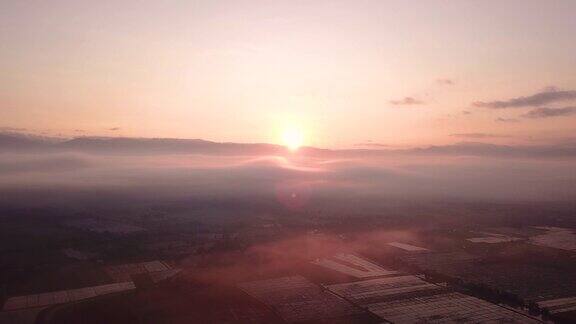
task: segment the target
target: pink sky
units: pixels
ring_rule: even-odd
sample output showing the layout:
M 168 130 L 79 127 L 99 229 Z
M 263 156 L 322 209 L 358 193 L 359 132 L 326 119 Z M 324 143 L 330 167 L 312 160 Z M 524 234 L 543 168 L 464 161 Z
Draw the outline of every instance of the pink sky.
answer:
M 283 130 L 296 127 L 304 133 L 305 144 L 326 147 L 352 147 L 360 143 L 379 143 L 395 146 L 437 144 L 464 141 L 511 143 L 558 141 L 572 138 L 576 119 L 576 25 L 574 1 L 462 1 L 384 1 L 271 1 L 152 1 L 82 1 L 62 0 L 40 1 L 5 0 L 0 3 L 0 70 L 0 129 L 21 128 L 31 132 L 53 134 L 201 138 L 218 141 L 279 143 Z

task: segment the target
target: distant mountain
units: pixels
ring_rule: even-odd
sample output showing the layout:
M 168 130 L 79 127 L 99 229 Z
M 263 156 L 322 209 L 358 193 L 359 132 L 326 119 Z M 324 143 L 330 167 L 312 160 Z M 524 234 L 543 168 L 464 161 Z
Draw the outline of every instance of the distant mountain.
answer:
M 59 144 L 58 147 L 62 149 L 87 152 L 100 153 L 127 154 L 150 154 L 173 153 L 192 153 L 232 155 L 277 154 L 285 153 L 287 149 L 278 145 L 258 143 L 251 144 L 231 143 L 221 143 L 197 139 L 146 138 L 116 138 L 94 137 L 80 137 Z
M 38 136 L 34 135 L 17 133 L 7 132 L 0 132 L 0 151 L 8 151 L 37 150 L 41 150 L 50 149 L 59 139 L 55 138 Z
M 572 144 L 560 145 L 499 145 L 486 143 L 470 142 L 462 142 L 451 145 L 435 146 L 407 150 L 412 153 L 423 154 L 448 155 L 490 156 L 513 157 L 576 157 L 576 145 Z
M 0 133 L 0 151 L 68 151 L 98 154 L 145 155 L 152 154 L 196 154 L 219 155 L 285 155 L 290 153 L 284 146 L 262 143 L 222 143 L 197 139 L 151 138 L 93 137 L 82 137 L 66 140 L 56 138 L 10 133 Z M 326 158 L 355 158 L 397 155 L 410 155 L 486 156 L 499 157 L 536 157 L 540 158 L 561 157 L 576 157 L 576 144 L 554 145 L 501 145 L 473 142 L 463 142 L 454 144 L 406 149 L 349 149 L 335 150 L 310 147 L 302 147 L 298 154 L 306 156 Z

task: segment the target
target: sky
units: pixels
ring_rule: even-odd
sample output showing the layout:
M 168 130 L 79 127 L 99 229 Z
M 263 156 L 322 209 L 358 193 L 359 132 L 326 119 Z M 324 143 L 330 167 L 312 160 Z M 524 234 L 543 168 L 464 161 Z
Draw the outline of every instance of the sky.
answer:
M 214 141 L 280 143 L 287 130 L 300 132 L 306 145 L 332 148 L 347 147 L 394 147 L 443 144 L 470 141 L 510 144 L 573 141 L 576 122 L 576 18 L 576 1 L 567 0 L 430 1 L 384 0 L 329 1 L 256 1 L 217 1 L 152 0 L 96 1 L 56 0 L 46 1 L 2 0 L 0 10 L 0 130 L 16 130 L 49 135 L 201 138 Z

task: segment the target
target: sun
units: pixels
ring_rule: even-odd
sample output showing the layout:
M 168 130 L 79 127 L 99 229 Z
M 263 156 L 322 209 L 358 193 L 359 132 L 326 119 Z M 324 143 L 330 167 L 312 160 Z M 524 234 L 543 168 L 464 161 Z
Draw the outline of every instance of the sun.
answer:
M 285 130 L 282 134 L 282 140 L 284 144 L 289 150 L 294 151 L 298 150 L 302 145 L 304 140 L 304 137 L 302 131 L 296 128 L 290 128 Z

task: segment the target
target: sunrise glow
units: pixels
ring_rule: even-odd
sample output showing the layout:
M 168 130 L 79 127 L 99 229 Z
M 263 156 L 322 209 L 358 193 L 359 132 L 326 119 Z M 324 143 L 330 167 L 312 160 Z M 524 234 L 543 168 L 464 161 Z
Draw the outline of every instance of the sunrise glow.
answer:
M 296 128 L 290 128 L 285 130 L 282 134 L 282 141 L 283 143 L 289 150 L 294 151 L 298 150 L 302 145 L 304 140 L 304 137 L 302 131 Z

